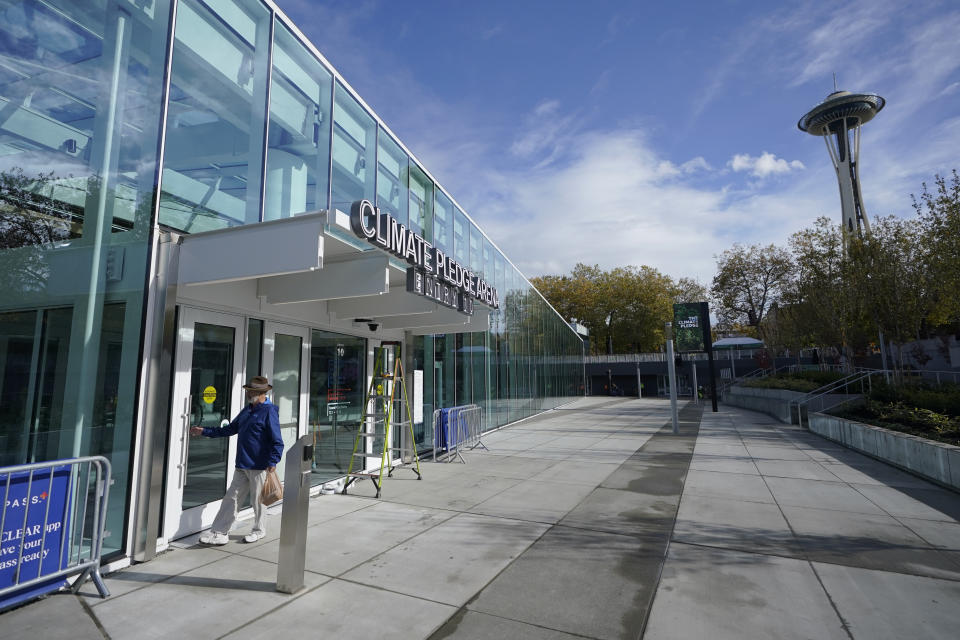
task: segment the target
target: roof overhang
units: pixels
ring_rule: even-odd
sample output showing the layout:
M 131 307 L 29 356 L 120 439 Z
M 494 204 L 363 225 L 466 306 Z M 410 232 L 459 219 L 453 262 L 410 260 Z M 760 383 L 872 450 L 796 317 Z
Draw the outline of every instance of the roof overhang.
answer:
M 258 296 L 269 304 L 284 305 L 326 301 L 328 312 L 338 319 L 371 319 L 385 329 L 408 330 L 417 335 L 486 331 L 489 327 L 489 309 L 476 304 L 474 315 L 467 315 L 406 290 L 406 269 L 376 249 L 358 247 L 341 236 L 350 233 L 349 220 L 342 212 L 321 211 L 268 222 L 181 236 L 177 284 L 185 287 L 256 279 Z

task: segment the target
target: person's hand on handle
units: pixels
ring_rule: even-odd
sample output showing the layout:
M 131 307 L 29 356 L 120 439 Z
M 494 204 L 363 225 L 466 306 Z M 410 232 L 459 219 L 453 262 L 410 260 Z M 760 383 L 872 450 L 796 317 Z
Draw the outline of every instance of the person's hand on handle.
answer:
M 199 436 L 203 434 L 203 427 L 201 426 L 191 426 L 190 429 L 190 435 L 193 436 Z

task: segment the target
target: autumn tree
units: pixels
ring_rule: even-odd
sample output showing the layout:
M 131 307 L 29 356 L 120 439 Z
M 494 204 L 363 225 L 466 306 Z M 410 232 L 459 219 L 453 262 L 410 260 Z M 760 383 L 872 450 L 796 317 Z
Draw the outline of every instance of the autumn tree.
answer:
M 633 266 L 619 267 L 606 271 L 595 265 L 577 264 L 569 275 L 549 275 L 532 278 L 531 282 L 566 319 L 575 319 L 589 329 L 593 353 L 619 353 L 657 350 L 663 343 L 663 326 L 671 318 L 673 300 L 687 289 L 699 295 L 691 281 L 679 283 L 649 266 Z
M 722 325 L 740 323 L 752 327 L 760 328 L 768 310 L 779 298 L 792 276 L 794 266 L 789 252 L 772 244 L 767 246 L 753 245 L 745 247 L 739 244 L 735 244 L 717 257 L 717 273 L 713 279 L 711 291 L 716 304 L 714 309 Z

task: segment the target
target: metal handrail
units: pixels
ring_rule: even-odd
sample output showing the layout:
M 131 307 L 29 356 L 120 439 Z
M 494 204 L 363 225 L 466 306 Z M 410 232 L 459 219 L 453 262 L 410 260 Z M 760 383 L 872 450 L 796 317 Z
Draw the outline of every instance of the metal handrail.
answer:
M 872 376 L 880 374 L 889 374 L 888 370 L 871 370 L 851 374 L 837 381 L 833 382 L 807 393 L 801 398 L 791 400 L 789 404 L 791 416 L 793 416 L 793 406 L 797 407 L 797 424 L 803 427 L 803 406 L 809 407 L 812 401 L 834 392 L 841 387 L 848 389 L 850 384 L 861 383 L 860 396 L 864 393 L 862 382 L 866 380 L 869 387 L 868 391 L 872 389 Z M 832 406 L 838 406 L 851 401 L 855 398 L 849 398 Z
M 100 575 L 100 565 L 111 477 L 110 461 L 103 456 L 88 456 L 61 460 L 0 467 L 0 488 L 4 493 L 0 513 L 0 534 L 11 534 L 7 538 L 14 537 L 13 530 L 6 530 L 9 523 L 18 526 L 19 548 L 16 553 L 15 575 L 11 585 L 0 587 L 0 597 L 36 586 L 50 585 L 55 589 L 59 580 L 80 573 L 71 590 L 76 593 L 87 578 L 91 577 L 102 599 L 110 595 Z M 26 474 L 27 485 L 24 500 L 11 499 L 11 488 L 15 479 L 20 480 Z M 48 534 L 50 547 L 59 543 L 54 571 L 43 572 L 51 564 L 45 561 L 49 553 Z M 38 560 L 36 577 L 23 579 L 23 568 L 33 559 Z M 44 508 L 42 523 L 30 518 L 30 508 Z M 50 513 L 55 499 L 63 501 L 63 513 Z M 16 521 L 8 518 L 8 513 L 22 507 L 24 512 Z M 61 482 L 67 484 L 63 496 L 57 480 L 66 472 L 70 475 Z M 34 494 L 35 485 L 42 493 Z

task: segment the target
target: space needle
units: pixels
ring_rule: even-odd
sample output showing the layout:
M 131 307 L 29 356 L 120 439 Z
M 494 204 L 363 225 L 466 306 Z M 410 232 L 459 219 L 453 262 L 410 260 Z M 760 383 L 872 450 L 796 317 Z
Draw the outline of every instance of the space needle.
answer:
M 806 113 L 798 122 L 799 129 L 812 135 L 824 137 L 838 179 L 841 200 L 844 236 L 849 237 L 871 232 L 863 203 L 859 175 L 859 159 L 861 126 L 872 119 L 885 105 L 885 99 L 875 94 L 856 93 L 840 90 L 836 90 L 827 96 L 825 100 Z

